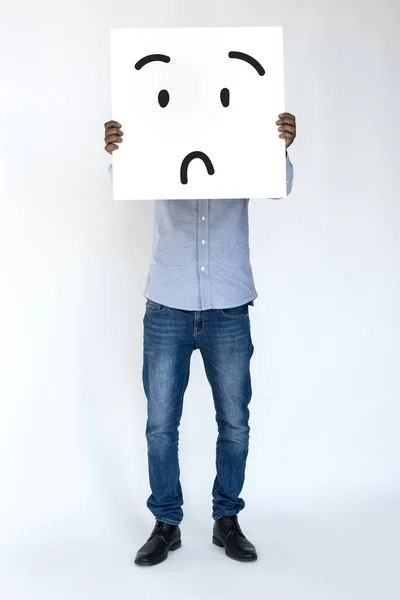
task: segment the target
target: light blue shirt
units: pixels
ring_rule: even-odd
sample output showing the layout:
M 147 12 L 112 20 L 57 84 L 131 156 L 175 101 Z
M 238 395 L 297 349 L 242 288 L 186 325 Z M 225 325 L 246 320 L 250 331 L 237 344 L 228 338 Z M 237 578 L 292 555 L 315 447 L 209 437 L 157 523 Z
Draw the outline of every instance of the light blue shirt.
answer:
M 169 307 L 184 310 L 196 311 L 236 307 L 251 302 L 257 297 L 250 260 L 248 212 L 249 199 L 206 199 L 202 200 L 156 200 L 152 256 L 144 296 L 150 300 Z M 287 193 L 290 194 L 293 182 L 293 165 L 287 156 Z

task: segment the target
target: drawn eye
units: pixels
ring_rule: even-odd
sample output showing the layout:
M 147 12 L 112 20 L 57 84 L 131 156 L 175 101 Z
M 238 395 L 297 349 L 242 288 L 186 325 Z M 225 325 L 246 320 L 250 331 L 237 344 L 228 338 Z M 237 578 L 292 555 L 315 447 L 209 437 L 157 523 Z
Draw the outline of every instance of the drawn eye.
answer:
M 168 105 L 170 98 L 169 94 L 167 90 L 161 90 L 159 93 L 158 97 L 158 101 L 161 107 L 164 108 Z
M 220 98 L 221 98 L 221 102 L 224 107 L 228 107 L 230 102 L 230 94 L 229 89 L 225 88 L 224 87 L 221 91 Z

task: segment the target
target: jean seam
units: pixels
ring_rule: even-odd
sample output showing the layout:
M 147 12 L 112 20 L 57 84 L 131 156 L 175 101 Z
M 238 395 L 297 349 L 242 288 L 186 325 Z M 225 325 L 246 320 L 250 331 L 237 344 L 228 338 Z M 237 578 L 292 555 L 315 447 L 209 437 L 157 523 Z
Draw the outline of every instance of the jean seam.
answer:
M 248 319 L 249 317 L 249 315 L 248 314 L 240 315 L 229 315 L 226 313 L 221 309 L 219 311 L 221 315 L 225 318 L 233 320 Z
M 197 330 L 195 330 L 194 335 L 195 339 L 201 334 L 202 334 L 205 328 L 205 315 L 204 311 L 201 311 L 202 322 L 201 323 L 201 329 Z
M 177 430 L 177 434 L 176 447 L 177 453 L 179 456 L 179 430 L 180 420 L 179 418 L 176 424 Z M 184 386 L 184 390 L 182 394 L 182 405 L 183 407 L 184 396 L 186 388 L 187 388 L 188 379 L 187 377 L 187 382 L 185 379 L 185 382 L 186 386 Z M 189 358 L 185 367 L 185 372 L 186 374 L 189 368 L 190 370 L 190 367 L 191 359 Z M 177 493 L 177 490 L 175 490 L 175 499 L 178 498 L 179 500 L 183 500 L 181 495 Z M 180 412 L 182 413 L 182 409 Z M 179 463 L 179 458 L 178 461 Z
M 145 314 L 149 315 L 150 314 L 163 314 L 167 311 L 169 307 L 165 306 L 161 309 L 157 310 L 153 310 L 146 308 L 146 310 Z

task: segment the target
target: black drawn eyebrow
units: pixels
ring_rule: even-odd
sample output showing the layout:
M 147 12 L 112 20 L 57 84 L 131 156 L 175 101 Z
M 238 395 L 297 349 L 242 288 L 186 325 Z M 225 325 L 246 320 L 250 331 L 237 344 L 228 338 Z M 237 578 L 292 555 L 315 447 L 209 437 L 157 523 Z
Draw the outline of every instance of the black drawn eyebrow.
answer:
M 241 52 L 235 51 L 231 51 L 228 55 L 230 58 L 243 60 L 244 61 L 251 65 L 258 73 L 261 76 L 265 75 L 265 70 L 262 66 L 256 59 L 249 55 Z
M 171 59 L 170 57 L 162 54 L 152 54 L 144 57 L 138 61 L 135 65 L 135 69 L 138 70 L 142 69 L 144 66 L 151 62 L 158 61 L 166 63 L 169 63 Z

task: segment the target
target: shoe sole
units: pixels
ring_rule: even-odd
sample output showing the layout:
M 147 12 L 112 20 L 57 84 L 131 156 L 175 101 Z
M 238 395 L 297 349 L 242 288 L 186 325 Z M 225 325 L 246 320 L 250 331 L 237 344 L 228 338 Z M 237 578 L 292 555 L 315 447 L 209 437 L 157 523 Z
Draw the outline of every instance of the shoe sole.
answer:
M 257 556 L 248 558 L 239 558 L 232 555 L 227 551 L 224 545 L 219 539 L 214 536 L 213 536 L 212 540 L 213 544 L 221 548 L 225 548 L 225 554 L 230 558 L 239 562 L 253 562 L 257 560 L 258 558 Z
M 162 563 L 163 562 L 168 558 L 168 555 L 169 551 L 175 551 L 181 548 L 182 544 L 181 540 L 180 540 L 174 544 L 170 547 L 166 556 L 159 560 L 151 563 L 141 562 L 134 561 L 134 564 L 138 566 L 144 567 L 148 567 L 155 566 Z

